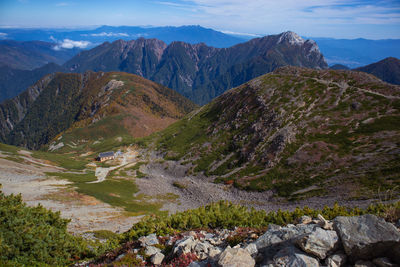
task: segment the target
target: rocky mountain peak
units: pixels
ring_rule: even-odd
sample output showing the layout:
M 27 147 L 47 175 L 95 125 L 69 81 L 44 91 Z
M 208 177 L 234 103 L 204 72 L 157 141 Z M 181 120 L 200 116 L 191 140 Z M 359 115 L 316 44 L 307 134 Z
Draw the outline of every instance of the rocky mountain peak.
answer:
M 285 43 L 285 42 L 290 44 L 291 45 L 303 45 L 305 42 L 305 40 L 297 34 L 291 31 L 287 31 L 287 32 L 282 33 L 279 35 L 278 44 Z

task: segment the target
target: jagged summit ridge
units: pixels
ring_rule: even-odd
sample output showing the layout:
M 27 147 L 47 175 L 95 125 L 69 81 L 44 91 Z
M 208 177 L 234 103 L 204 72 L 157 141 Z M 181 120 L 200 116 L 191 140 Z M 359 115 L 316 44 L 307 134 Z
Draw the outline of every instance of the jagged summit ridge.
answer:
M 202 43 L 192 44 L 179 41 L 173 42 L 168 45 L 159 40 L 141 38 L 134 41 L 124 41 L 120 40 L 113 43 L 107 43 L 79 54 L 64 65 L 67 69 L 76 72 L 83 72 L 88 70 L 99 71 L 123 71 L 139 75 L 173 89 L 199 104 L 207 103 L 227 90 L 280 67 L 288 65 L 318 69 L 329 68 L 316 43 L 310 40 L 305 40 L 293 32 L 286 32 L 276 35 L 271 35 L 256 39 L 227 48 L 217 48 L 208 46 Z
M 305 43 L 305 40 L 297 34 L 296 33 L 291 31 L 287 31 L 287 32 L 282 33 L 279 35 L 278 44 L 285 42 L 287 42 L 292 45 L 301 45 Z

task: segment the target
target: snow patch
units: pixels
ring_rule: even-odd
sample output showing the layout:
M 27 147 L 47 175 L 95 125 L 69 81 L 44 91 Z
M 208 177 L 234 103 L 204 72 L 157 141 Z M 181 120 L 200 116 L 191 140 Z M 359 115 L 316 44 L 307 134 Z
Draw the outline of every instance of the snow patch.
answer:
M 280 37 L 279 36 L 278 44 L 285 42 L 287 42 L 292 45 L 301 45 L 305 43 L 304 39 L 300 37 L 300 36 L 293 32 L 290 31 L 282 33 Z

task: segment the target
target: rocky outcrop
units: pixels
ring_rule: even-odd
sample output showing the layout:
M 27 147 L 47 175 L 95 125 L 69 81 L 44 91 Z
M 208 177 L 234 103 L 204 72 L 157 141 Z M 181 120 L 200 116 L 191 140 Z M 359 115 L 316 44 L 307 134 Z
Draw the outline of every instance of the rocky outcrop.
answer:
M 386 256 L 400 263 L 400 254 L 397 253 L 400 251 L 400 233 L 394 225 L 386 222 L 384 220 L 373 215 L 363 215 L 365 216 L 351 217 L 337 217 L 334 221 L 335 228 L 342 242 L 346 254 L 350 256 L 351 260 L 355 261 L 358 260 L 369 260 L 380 257 Z
M 136 248 L 130 248 L 122 257 L 115 254 L 115 260 L 110 262 L 116 263 L 132 251 L 137 254 L 135 259 L 144 259 L 143 265 L 184 266 L 198 267 L 207 266 L 221 267 L 284 266 L 326 266 L 330 267 L 351 266 L 398 266 L 400 262 L 398 258 L 399 252 L 394 250 L 400 246 L 400 231 L 394 225 L 372 215 L 353 217 L 337 217 L 333 222 L 335 230 L 325 230 L 320 226 L 333 221 L 326 220 L 320 215 L 318 219 L 310 220 L 306 218 L 301 219 L 301 224 L 284 226 L 270 225 L 268 230 L 263 234 L 252 229 L 244 228 L 238 228 L 231 230 L 192 231 L 170 236 L 158 237 L 153 234 L 138 239 Z M 161 249 L 155 248 L 154 245 L 158 245 Z

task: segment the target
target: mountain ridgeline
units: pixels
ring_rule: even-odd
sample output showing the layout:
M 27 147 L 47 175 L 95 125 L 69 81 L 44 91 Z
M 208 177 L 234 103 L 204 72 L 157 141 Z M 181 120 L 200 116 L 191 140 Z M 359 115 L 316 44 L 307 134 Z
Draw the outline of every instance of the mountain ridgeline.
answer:
M 400 185 L 399 175 L 400 165 L 399 149 L 400 135 L 400 87 L 385 83 L 373 76 L 362 72 L 327 70 L 316 70 L 286 66 L 266 75 L 261 76 L 225 93 L 156 135 L 153 140 L 157 150 L 162 151 L 165 158 L 187 164 L 187 174 L 203 173 L 219 182 L 231 183 L 240 188 L 259 191 L 272 190 L 281 196 L 296 198 L 321 194 L 331 194 L 348 198 L 364 196 L 375 193 L 379 185 L 382 191 Z
M 392 57 L 390 57 L 382 60 L 378 62 L 362 67 L 355 69 L 357 71 L 361 71 L 372 74 L 386 82 L 394 84 L 400 85 L 400 60 L 396 58 Z
M 139 75 L 173 89 L 199 104 L 205 104 L 225 91 L 260 75 L 270 72 L 279 67 L 287 65 L 323 69 L 328 67 L 315 42 L 311 40 L 304 40 L 293 32 L 285 32 L 285 33 L 258 38 L 227 48 L 216 48 L 207 46 L 203 43 L 197 44 L 192 44 L 181 42 L 173 42 L 168 45 L 157 39 L 140 39 L 129 41 L 118 40 L 112 43 L 107 42 L 90 50 L 82 52 L 64 64 L 65 68 L 70 71 L 82 73 L 88 70 L 99 71 L 122 71 Z
M 26 147 L 32 149 L 37 149 L 48 143 L 55 137 L 67 129 L 72 135 L 75 131 L 79 131 L 79 137 L 85 142 L 95 139 L 103 140 L 109 137 L 141 137 L 164 128 L 195 108 L 194 104 L 174 91 L 161 85 L 154 83 L 136 75 L 121 73 L 87 72 L 83 74 L 65 73 L 54 73 L 46 76 L 14 99 L 7 100 L 0 104 L 0 123 L 1 127 L 0 142 Z

